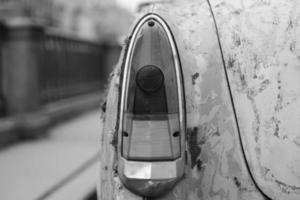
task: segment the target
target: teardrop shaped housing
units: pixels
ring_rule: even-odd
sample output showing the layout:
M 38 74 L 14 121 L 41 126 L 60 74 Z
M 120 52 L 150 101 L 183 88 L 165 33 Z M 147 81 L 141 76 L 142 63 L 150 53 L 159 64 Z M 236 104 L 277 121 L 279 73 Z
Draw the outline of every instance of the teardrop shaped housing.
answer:
M 184 173 L 185 159 L 185 147 L 186 119 L 183 80 L 179 58 L 175 42 L 171 32 L 164 20 L 156 14 L 148 14 L 141 18 L 134 29 L 125 56 L 125 61 L 122 76 L 122 86 L 120 107 L 118 141 L 118 173 L 121 180 L 128 189 L 137 194 L 144 196 L 152 197 L 159 196 L 167 192 L 180 180 Z

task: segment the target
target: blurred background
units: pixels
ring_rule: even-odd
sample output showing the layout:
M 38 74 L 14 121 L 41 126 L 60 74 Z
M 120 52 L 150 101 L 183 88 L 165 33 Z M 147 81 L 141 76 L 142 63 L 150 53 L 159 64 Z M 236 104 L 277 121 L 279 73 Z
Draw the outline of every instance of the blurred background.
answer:
M 101 119 L 105 110 L 105 100 L 110 74 L 118 60 L 124 40 L 133 21 L 135 12 L 152 1 L 134 0 L 0 0 L 0 169 L 0 200 L 29 199 L 84 199 L 88 200 L 96 199 L 95 188 L 96 190 L 99 156 L 99 140 L 102 129 Z

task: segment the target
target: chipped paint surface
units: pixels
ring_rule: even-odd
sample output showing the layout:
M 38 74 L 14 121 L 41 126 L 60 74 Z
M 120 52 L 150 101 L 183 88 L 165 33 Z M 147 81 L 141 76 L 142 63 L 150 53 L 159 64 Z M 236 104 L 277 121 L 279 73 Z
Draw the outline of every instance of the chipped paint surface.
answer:
M 216 18 L 227 69 L 229 76 L 239 123 L 248 162 L 256 181 L 266 194 L 273 199 L 300 199 L 300 112 L 300 45 L 299 41 L 300 29 L 300 2 L 296 0 L 278 0 L 274 1 L 266 0 L 242 0 L 238 1 L 224 0 L 211 1 Z
M 176 39 L 182 63 L 185 83 L 187 111 L 187 124 L 188 128 L 187 143 L 189 162 L 187 169 L 185 178 L 175 187 L 173 191 L 161 199 L 185 199 L 189 200 L 204 199 L 226 199 L 230 200 L 239 199 L 264 199 L 254 186 L 249 175 L 242 155 L 228 91 L 215 29 L 208 5 L 206 1 L 195 1 L 187 3 L 178 2 L 173 4 L 171 8 L 169 6 L 159 5 L 155 6 L 154 11 L 163 16 L 169 23 Z M 168 12 L 170 8 L 173 12 Z
M 213 10 L 219 29 L 226 67 L 228 72 L 244 146 L 251 170 L 259 187 L 273 199 L 299 200 L 300 174 L 300 151 L 300 118 L 296 116 L 300 110 L 300 47 L 296 37 L 300 35 L 299 22 L 300 18 L 299 13 L 300 8 L 297 1 L 244 0 L 235 1 L 229 0 L 211 0 Z M 206 0 L 188 0 L 150 6 L 151 11 L 159 14 L 166 20 L 173 32 L 178 48 L 184 75 L 187 112 L 187 141 L 188 163 L 185 176 L 173 190 L 165 196 L 157 199 L 168 200 L 196 200 L 200 199 L 211 200 L 260 200 L 265 199 L 255 186 L 249 174 L 242 151 L 232 106 L 213 20 Z M 121 55 L 120 62 L 116 67 L 113 74 L 107 99 L 107 107 L 104 131 L 101 137 L 102 152 L 101 156 L 100 183 L 98 187 L 99 200 L 141 200 L 142 198 L 135 195 L 122 186 L 116 172 L 116 164 L 115 149 L 112 144 L 115 137 L 117 122 L 121 65 L 123 57 Z

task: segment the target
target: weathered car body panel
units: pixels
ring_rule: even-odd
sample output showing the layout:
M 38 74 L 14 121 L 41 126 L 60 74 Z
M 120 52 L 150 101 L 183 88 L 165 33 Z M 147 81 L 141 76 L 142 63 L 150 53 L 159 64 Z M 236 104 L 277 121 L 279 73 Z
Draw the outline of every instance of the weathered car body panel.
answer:
M 299 199 L 299 131 L 299 99 L 300 95 L 299 72 L 299 44 L 296 39 L 299 34 L 299 7 L 297 1 L 265 1 L 245 0 L 237 1 L 223 0 L 211 1 L 212 8 L 218 27 L 218 31 L 225 61 L 223 62 L 215 26 L 209 5 L 206 0 L 191 0 L 151 5 L 144 9 L 144 13 L 152 12 L 157 13 L 165 19 L 169 24 L 177 44 L 183 70 L 186 96 L 187 116 L 187 128 L 188 164 L 185 168 L 185 176 L 169 194 L 157 199 L 180 200 L 214 199 L 243 200 L 282 199 L 292 200 Z M 100 178 L 99 195 L 100 199 L 143 199 L 124 188 L 113 169 L 116 169 L 115 148 L 109 143 L 113 140 L 117 124 L 120 63 L 113 74 L 108 97 L 105 128 L 102 137 L 101 173 Z M 228 85 L 224 63 L 227 71 L 230 85 Z M 237 115 L 234 115 L 234 107 Z
M 226 64 L 226 68 L 229 74 L 230 82 L 233 93 L 234 103 L 237 113 L 241 133 L 246 156 L 255 180 L 260 188 L 272 199 L 300 199 L 300 98 L 300 45 L 299 41 L 300 29 L 300 2 L 280 0 L 272 1 L 240 1 L 218 0 L 212 1 L 212 7 L 215 14 Z

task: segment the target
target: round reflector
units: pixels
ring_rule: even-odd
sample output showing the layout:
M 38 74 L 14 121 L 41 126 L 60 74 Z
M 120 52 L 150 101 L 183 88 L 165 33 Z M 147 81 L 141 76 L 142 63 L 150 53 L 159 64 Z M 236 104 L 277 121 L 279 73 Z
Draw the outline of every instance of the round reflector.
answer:
M 142 89 L 145 92 L 149 93 L 153 93 L 160 89 L 160 88 L 162 85 L 164 80 L 164 76 L 162 72 L 158 67 L 151 65 L 146 65 L 139 69 L 136 76 L 136 80 L 137 84 L 141 90 Z

